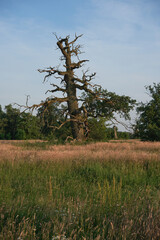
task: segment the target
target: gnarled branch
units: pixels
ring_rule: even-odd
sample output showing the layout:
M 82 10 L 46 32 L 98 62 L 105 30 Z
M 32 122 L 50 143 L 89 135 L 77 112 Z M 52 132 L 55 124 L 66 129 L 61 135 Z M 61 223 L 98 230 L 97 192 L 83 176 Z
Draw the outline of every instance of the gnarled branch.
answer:
M 61 71 L 57 70 L 59 69 L 55 69 L 51 67 L 46 69 L 41 70 L 43 69 L 39 69 L 37 70 L 41 73 L 46 72 L 44 73 L 49 73 L 44 77 L 44 81 L 45 83 L 46 79 L 52 75 L 56 74 L 57 72 L 58 75 L 65 76 L 63 75 L 67 74 L 67 72 Z
M 86 62 L 90 60 L 82 60 L 76 63 L 72 63 L 71 65 L 71 69 L 73 69 L 80 68 L 84 62 Z
M 83 34 L 77 36 L 75 33 L 75 39 L 69 43 L 69 45 L 73 45 L 78 39 L 79 38 L 83 36 Z
M 60 88 L 58 85 L 54 84 L 49 84 L 51 85 L 56 88 L 52 90 L 47 90 L 46 93 L 51 92 L 51 93 L 58 92 L 59 91 L 64 93 L 68 91 L 67 90 L 63 88 Z

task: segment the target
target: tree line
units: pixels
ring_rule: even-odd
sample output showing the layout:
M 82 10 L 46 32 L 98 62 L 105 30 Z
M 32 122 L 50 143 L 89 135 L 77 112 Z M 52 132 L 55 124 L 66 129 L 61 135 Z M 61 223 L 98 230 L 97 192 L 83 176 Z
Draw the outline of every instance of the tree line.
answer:
M 69 122 L 61 126 L 65 120 L 65 116 L 64 111 L 65 106 L 63 106 L 58 103 L 52 103 L 47 109 L 43 104 L 38 108 L 37 113 L 33 115 L 32 112 L 27 112 L 23 111 L 21 112 L 19 108 L 14 107 L 10 104 L 4 107 L 4 111 L 0 104 L 0 139 L 15 140 L 33 139 L 37 139 L 54 140 L 62 143 L 66 140 L 68 136 L 72 136 L 72 130 Z M 160 84 L 155 84 L 154 82 L 153 86 L 147 86 L 146 89 L 151 98 L 151 100 L 146 103 L 140 102 L 142 103 L 137 104 L 137 112 L 138 116 L 136 122 L 132 126 L 132 134 L 126 131 L 122 132 L 118 131 L 118 139 L 138 138 L 142 140 L 149 141 L 160 141 Z M 88 126 L 89 132 L 88 139 L 96 141 L 106 141 L 111 139 L 115 139 L 115 134 L 113 125 L 108 124 L 108 120 L 110 120 L 114 117 L 108 113 L 108 118 L 101 117 L 97 118 L 91 117 L 88 120 Z M 102 101 L 101 104 L 95 104 L 96 112 L 103 110 L 97 108 L 102 108 Z
M 36 114 L 33 115 L 32 112 L 21 112 L 19 108 L 14 107 L 10 104 L 4 107 L 4 111 L 0 104 L 0 140 L 17 140 L 38 139 L 49 140 L 62 143 L 66 141 L 67 137 L 72 135 L 71 127 L 69 122 L 64 125 L 59 129 L 58 129 L 65 117 L 63 114 L 62 110 L 58 108 L 58 104 L 54 103 L 44 112 L 44 108 L 42 107 L 39 108 Z M 113 127 L 108 126 L 103 118 L 96 119 L 94 118 L 89 118 L 89 125 L 90 133 L 87 140 L 102 141 L 106 141 L 115 138 L 114 131 Z M 127 132 L 118 132 L 118 137 L 121 139 L 126 139 L 130 138 L 130 134 Z

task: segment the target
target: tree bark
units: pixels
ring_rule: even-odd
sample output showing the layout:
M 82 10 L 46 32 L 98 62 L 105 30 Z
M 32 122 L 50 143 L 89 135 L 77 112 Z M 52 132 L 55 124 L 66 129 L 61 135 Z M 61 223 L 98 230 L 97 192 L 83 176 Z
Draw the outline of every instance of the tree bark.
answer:
M 70 76 L 66 75 L 65 76 L 64 81 L 65 79 L 66 85 L 67 95 L 68 101 L 67 101 L 69 113 L 71 120 L 71 126 L 73 138 L 80 141 L 84 139 L 84 136 L 83 123 L 80 122 L 81 115 L 80 114 L 79 110 L 77 97 L 76 92 L 76 86 L 75 88 L 73 73 L 71 73 Z

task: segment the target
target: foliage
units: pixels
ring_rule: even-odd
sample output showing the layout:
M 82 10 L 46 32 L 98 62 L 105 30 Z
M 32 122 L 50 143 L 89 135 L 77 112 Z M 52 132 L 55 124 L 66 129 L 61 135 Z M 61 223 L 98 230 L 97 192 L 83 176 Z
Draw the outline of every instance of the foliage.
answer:
M 128 139 L 132 138 L 132 134 L 128 132 L 124 132 L 118 131 L 117 135 L 118 133 L 118 139 Z
M 40 125 L 40 121 L 37 117 L 37 116 L 32 115 L 31 113 L 27 113 L 23 112 L 22 114 L 21 112 L 20 130 L 21 128 L 24 132 L 26 136 L 26 139 L 34 139 L 41 138 Z
M 155 84 L 154 82 L 153 86 L 147 86 L 146 88 L 148 91 L 149 95 L 151 98 L 151 100 L 145 104 L 143 103 L 141 103 L 139 107 L 138 106 L 137 111 L 140 115 L 135 127 L 135 135 L 143 140 L 156 141 L 160 141 L 160 84 Z
M 34 116 L 30 113 L 20 112 L 20 110 L 16 108 L 15 107 L 14 109 L 10 103 L 9 105 L 5 106 L 5 111 L 3 112 L 1 106 L 0 109 L 0 139 L 6 139 L 10 140 L 17 139 L 35 139 L 40 137 L 41 136 L 40 132 L 40 128 L 39 119 L 35 116 Z
M 1 105 L 0 104 L 0 139 L 5 139 L 5 132 L 6 122 L 5 115 L 2 109 Z
M 109 92 L 108 90 L 104 89 L 101 87 L 94 89 L 95 94 L 99 96 L 100 98 L 101 99 L 97 99 L 93 97 L 94 96 L 89 93 L 85 94 L 82 95 L 82 97 L 85 101 L 85 106 L 87 110 L 88 114 L 88 116 L 95 117 L 102 117 L 106 119 L 106 121 L 109 120 L 116 119 L 115 114 L 117 114 L 125 119 L 130 119 L 130 117 L 129 113 L 134 107 L 136 103 L 136 100 L 131 99 L 129 96 L 125 96 L 125 95 L 120 96 L 113 92 Z
M 95 141 L 105 141 L 107 140 L 107 136 L 106 127 L 105 119 L 101 118 L 99 120 L 94 118 L 90 118 L 88 121 L 89 128 L 90 130 L 89 135 L 89 139 L 91 139 Z
M 52 134 L 53 130 L 54 127 L 58 127 L 58 122 L 60 122 L 61 118 L 61 112 L 59 108 L 58 109 L 59 104 L 57 103 L 53 103 L 46 107 L 42 105 L 40 108 L 39 106 L 38 110 L 37 117 L 39 117 L 41 124 L 41 131 L 44 136 L 48 136 Z
M 68 123 L 67 123 L 64 125 L 59 129 L 58 130 L 59 126 L 65 121 L 64 109 L 66 108 L 64 106 L 59 104 L 60 103 L 53 103 L 48 106 L 47 107 L 43 105 L 39 108 L 38 109 L 37 117 L 40 119 L 41 127 L 41 132 L 43 136 L 50 140 L 54 140 L 53 139 L 60 141 L 58 142 L 63 142 L 65 141 L 67 137 L 72 135 L 71 130 L 70 124 Z
M 34 116 L 32 113 L 28 113 L 24 112 L 20 113 L 20 110 L 12 107 L 11 105 L 6 105 L 4 113 L 0 105 L 0 139 L 9 139 L 7 140 L 13 139 L 17 140 L 32 139 L 43 139 L 48 140 L 53 143 L 64 143 L 68 136 L 72 136 L 70 122 L 68 122 L 58 129 L 64 120 L 65 116 L 64 115 L 64 106 L 60 105 L 56 103 L 52 103 L 46 110 L 42 105 L 38 110 L 37 115 Z M 106 118 L 96 118 L 90 117 L 88 120 L 88 126 L 90 130 L 88 136 L 88 140 L 101 141 L 106 141 L 110 139 L 114 139 L 114 132 L 113 128 L 108 127 L 106 123 Z M 118 139 L 127 139 L 130 137 L 124 132 L 118 132 Z
M 12 107 L 11 103 L 10 105 L 5 106 L 5 117 L 6 121 L 5 132 L 7 133 L 6 138 L 9 139 L 16 139 L 16 135 L 20 124 L 20 110 L 17 109 Z

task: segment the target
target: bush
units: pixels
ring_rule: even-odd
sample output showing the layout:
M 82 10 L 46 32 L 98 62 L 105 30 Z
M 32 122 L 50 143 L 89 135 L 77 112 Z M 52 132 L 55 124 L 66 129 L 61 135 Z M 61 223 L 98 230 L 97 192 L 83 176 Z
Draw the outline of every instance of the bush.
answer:
M 16 138 L 18 140 L 25 140 L 26 138 L 26 134 L 24 130 L 22 129 L 18 129 L 16 135 L 15 139 Z
M 105 119 L 98 119 L 100 120 L 96 119 L 92 118 L 93 119 L 89 119 L 89 130 L 90 128 L 89 138 L 96 141 L 105 141 L 107 139 L 107 135 L 106 128 Z

